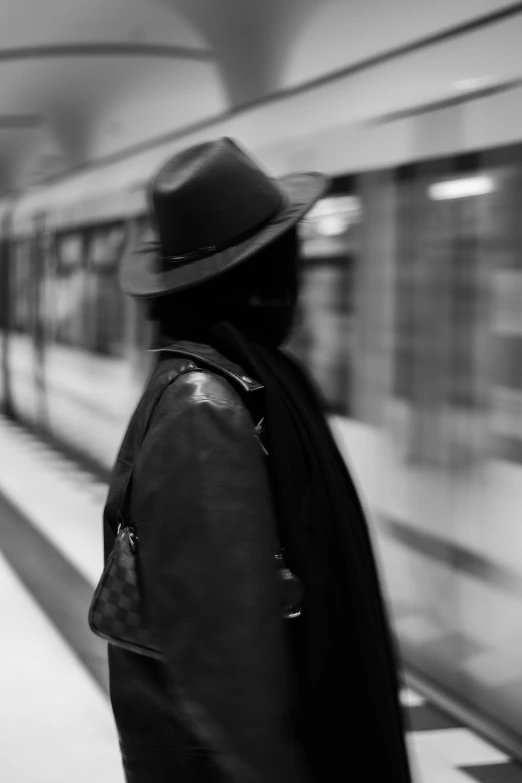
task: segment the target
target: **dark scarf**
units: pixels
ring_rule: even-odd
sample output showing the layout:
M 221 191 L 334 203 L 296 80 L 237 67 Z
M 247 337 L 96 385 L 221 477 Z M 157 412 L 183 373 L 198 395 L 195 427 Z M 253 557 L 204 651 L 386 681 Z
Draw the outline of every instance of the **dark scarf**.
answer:
M 302 618 L 287 623 L 297 676 L 296 727 L 316 783 L 341 777 L 362 783 L 411 783 L 405 744 L 403 718 L 399 700 L 397 663 L 388 625 L 366 520 L 355 487 L 327 424 L 319 394 L 297 362 L 278 349 L 251 338 L 260 332 L 220 321 L 191 338 L 211 345 L 264 384 L 268 466 L 281 539 L 285 548 L 288 566 L 305 582 L 305 595 Z

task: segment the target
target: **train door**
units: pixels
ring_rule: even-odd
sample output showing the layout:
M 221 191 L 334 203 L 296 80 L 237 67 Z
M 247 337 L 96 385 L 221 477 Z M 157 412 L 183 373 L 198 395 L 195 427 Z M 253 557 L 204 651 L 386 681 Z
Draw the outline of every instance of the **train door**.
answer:
M 11 298 L 11 268 L 12 264 L 11 253 L 12 247 L 10 233 L 10 211 L 5 211 L 3 218 L 0 237 L 0 304 L 1 360 L 0 371 L 1 375 L 0 398 L 3 411 L 6 415 L 13 415 L 9 358 L 10 342 L 10 335 L 12 323 Z
M 56 235 L 55 245 L 56 253 L 55 296 L 54 321 L 53 329 L 56 342 L 62 345 L 78 348 L 88 348 L 91 337 L 90 314 L 90 302 L 88 278 L 87 237 L 85 231 L 80 229 L 69 229 Z
M 36 393 L 36 421 L 44 430 L 49 428 L 49 416 L 46 375 L 46 360 L 48 336 L 49 311 L 48 294 L 49 282 L 52 278 L 46 222 L 46 215 L 37 213 L 34 218 L 34 227 L 31 242 L 31 265 L 33 272 L 33 283 L 31 287 L 32 336 L 34 356 L 34 382 Z
M 438 197 L 453 192 L 436 187 L 442 182 L 452 182 L 458 177 L 447 160 L 398 168 L 388 191 L 395 229 L 387 250 L 380 254 L 382 263 L 389 267 L 388 286 L 393 299 L 388 336 L 383 336 L 390 358 L 386 417 L 381 420 L 389 434 L 390 457 L 382 484 L 387 493 L 381 504 L 380 524 L 388 581 L 394 606 L 397 631 L 408 666 L 454 693 L 462 693 L 463 679 L 460 662 L 469 652 L 461 633 L 462 619 L 459 603 L 459 576 L 455 564 L 458 551 L 459 523 L 463 503 L 469 512 L 476 500 L 473 470 L 481 461 L 475 446 L 475 418 L 480 392 L 475 360 L 476 335 L 482 328 L 482 293 L 472 228 L 473 206 Z
M 462 666 L 465 692 L 477 712 L 512 740 L 515 729 L 518 748 L 522 747 L 522 677 L 520 671 L 520 655 L 522 648 L 522 616 L 520 610 L 522 587 L 522 529 L 520 525 L 522 442 L 522 234 L 520 214 L 522 199 L 522 147 L 518 146 L 481 153 L 473 169 L 460 178 L 460 186 L 475 194 L 458 199 L 461 210 L 465 210 L 466 231 L 474 236 L 475 267 L 481 275 L 486 296 L 484 306 L 475 311 L 475 317 L 482 325 L 474 357 L 476 379 L 474 407 L 486 421 L 488 437 L 483 439 L 484 465 L 475 482 L 473 515 L 461 501 L 458 518 L 458 542 L 467 554 L 459 562 L 459 604 L 463 634 L 466 638 L 467 654 Z
M 494 551 L 500 553 L 502 539 L 494 531 L 507 532 L 501 516 L 492 528 L 493 475 L 494 443 L 491 437 L 491 375 L 498 358 L 491 335 L 492 269 L 496 265 L 491 216 L 501 202 L 499 172 L 486 167 L 481 157 L 473 155 L 421 164 L 399 174 L 397 185 L 398 203 L 396 269 L 396 321 L 394 398 L 400 400 L 407 425 L 402 431 L 400 462 L 407 500 L 404 508 L 410 518 L 390 524 L 390 530 L 402 547 L 405 570 L 409 575 L 411 588 L 400 631 L 409 664 L 461 703 L 487 703 L 477 696 L 476 671 L 487 669 L 492 639 L 483 619 L 486 606 L 491 626 L 498 629 L 504 603 L 490 591 L 484 578 L 498 567 L 487 565 Z

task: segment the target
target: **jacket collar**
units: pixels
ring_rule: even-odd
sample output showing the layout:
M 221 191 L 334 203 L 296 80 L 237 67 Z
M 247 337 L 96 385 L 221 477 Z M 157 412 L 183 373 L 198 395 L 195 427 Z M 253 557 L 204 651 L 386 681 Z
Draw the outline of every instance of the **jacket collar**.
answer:
M 190 357 L 207 365 L 212 366 L 233 378 L 236 382 L 240 384 L 245 391 L 256 391 L 264 388 L 262 384 L 244 373 L 241 367 L 228 359 L 211 346 L 196 342 L 179 340 L 165 345 L 160 345 L 148 350 L 153 353 L 160 353 L 173 354 L 182 357 Z

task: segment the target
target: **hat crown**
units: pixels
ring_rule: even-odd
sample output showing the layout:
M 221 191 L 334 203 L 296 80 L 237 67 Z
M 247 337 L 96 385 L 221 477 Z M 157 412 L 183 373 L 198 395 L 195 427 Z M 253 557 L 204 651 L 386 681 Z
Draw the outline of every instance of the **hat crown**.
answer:
M 224 138 L 192 147 L 168 160 L 157 173 L 152 189 L 152 202 L 163 257 L 182 257 L 196 252 L 201 248 L 214 247 L 219 250 L 235 245 L 254 233 L 274 216 L 285 204 L 284 193 L 276 181 L 267 176 L 231 139 Z

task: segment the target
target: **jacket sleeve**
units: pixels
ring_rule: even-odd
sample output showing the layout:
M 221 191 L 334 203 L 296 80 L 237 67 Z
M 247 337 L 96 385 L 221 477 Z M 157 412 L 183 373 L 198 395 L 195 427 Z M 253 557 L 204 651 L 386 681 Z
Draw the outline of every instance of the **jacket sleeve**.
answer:
M 303 783 L 300 767 L 289 733 L 289 676 L 284 623 L 280 616 L 277 576 L 275 563 L 276 529 L 264 457 L 253 432 L 253 420 L 232 387 L 221 377 L 200 370 L 182 376 L 166 390 L 155 414 L 136 467 L 131 512 L 138 525 L 143 593 L 154 633 L 164 653 L 171 691 L 187 728 L 212 751 L 226 781 L 237 783 Z

